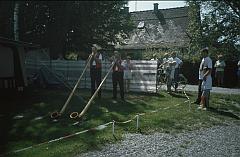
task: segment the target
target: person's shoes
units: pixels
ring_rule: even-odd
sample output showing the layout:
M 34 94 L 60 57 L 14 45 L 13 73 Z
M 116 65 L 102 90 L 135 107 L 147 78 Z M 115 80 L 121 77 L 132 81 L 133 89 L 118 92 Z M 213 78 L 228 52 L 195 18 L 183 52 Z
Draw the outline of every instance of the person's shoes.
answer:
M 205 111 L 208 109 L 205 107 L 203 107 L 202 110 Z
M 196 109 L 201 110 L 202 110 L 202 106 L 200 106 Z

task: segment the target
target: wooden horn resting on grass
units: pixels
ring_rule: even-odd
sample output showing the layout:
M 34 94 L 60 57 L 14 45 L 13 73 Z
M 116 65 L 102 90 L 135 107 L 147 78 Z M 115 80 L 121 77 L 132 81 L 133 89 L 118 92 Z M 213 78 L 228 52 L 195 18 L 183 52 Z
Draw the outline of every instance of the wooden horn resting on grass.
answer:
M 110 73 L 116 61 L 114 61 L 111 66 L 108 72 L 103 79 L 99 86 L 90 99 L 84 108 L 81 113 L 76 112 L 72 112 L 70 115 L 70 118 L 80 118 L 85 114 L 91 103 L 96 96 L 101 87 L 106 79 Z
M 87 63 L 83 71 L 74 87 L 68 98 L 62 108 L 60 112 L 56 111 L 52 113 L 51 114 L 51 118 L 56 118 L 60 117 L 63 112 L 64 112 L 72 97 L 75 92 L 75 91 L 77 88 L 87 68 L 90 63 L 90 61 L 93 56 L 92 53 L 88 58 Z

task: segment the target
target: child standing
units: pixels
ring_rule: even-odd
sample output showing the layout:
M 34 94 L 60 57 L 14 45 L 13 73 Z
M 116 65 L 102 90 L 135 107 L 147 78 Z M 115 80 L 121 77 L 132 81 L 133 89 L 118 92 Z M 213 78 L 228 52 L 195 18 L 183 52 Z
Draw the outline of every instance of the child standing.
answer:
M 125 92 L 129 92 L 130 81 L 132 78 L 132 71 L 131 73 L 132 68 L 132 64 L 130 60 L 131 59 L 130 56 L 127 56 L 127 59 L 125 61 L 123 65 L 124 65 L 124 78 Z

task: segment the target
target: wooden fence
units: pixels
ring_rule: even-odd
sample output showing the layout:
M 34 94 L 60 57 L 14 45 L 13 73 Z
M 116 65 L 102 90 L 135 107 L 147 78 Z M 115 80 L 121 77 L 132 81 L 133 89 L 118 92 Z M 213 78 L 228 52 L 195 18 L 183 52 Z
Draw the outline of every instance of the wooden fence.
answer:
M 73 87 L 76 83 L 84 68 L 86 64 L 86 61 L 78 60 L 80 61 L 59 60 L 43 61 L 39 61 L 27 59 L 25 63 L 26 65 L 26 71 L 28 76 L 38 72 L 41 67 L 44 67 L 50 70 L 54 73 L 56 73 L 62 75 L 65 81 Z M 133 68 L 132 70 L 133 78 L 130 82 L 130 91 L 153 92 L 157 91 L 156 90 L 156 79 L 157 65 L 157 61 L 136 60 L 132 60 Z M 88 68 L 81 81 L 79 87 L 82 88 L 90 88 L 91 83 L 90 78 L 90 73 L 89 68 Z M 108 71 L 111 64 L 109 61 L 103 59 L 102 64 L 102 78 L 105 76 Z M 112 90 L 112 74 L 109 74 L 108 78 L 107 78 L 102 87 L 102 89 Z

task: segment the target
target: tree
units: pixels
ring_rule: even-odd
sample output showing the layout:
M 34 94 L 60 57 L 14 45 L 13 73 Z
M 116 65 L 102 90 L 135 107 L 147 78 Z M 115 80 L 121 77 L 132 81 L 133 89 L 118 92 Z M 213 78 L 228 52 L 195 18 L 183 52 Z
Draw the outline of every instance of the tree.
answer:
M 13 17 L 14 13 L 13 15 L 14 7 L 14 1 L 0 1 L 0 36 L 3 37 L 8 38 L 12 38 L 14 37 L 13 32 Z
M 199 3 L 201 10 L 201 23 L 199 28 L 202 28 L 197 30 L 196 28 L 197 32 L 193 29 L 200 24 L 191 16 L 192 27 L 190 27 L 189 31 L 194 42 L 190 43 L 193 48 L 197 41 L 202 41 L 201 44 L 210 47 L 212 55 L 215 55 L 219 53 L 223 53 L 227 59 L 235 59 L 239 56 L 240 52 L 239 53 L 240 38 L 239 34 L 240 30 L 240 23 L 239 2 L 231 0 L 229 1 L 190 1 L 189 4 L 190 8 L 192 4 Z M 201 40 L 195 34 L 199 31 L 200 30 L 201 34 Z M 196 13 L 196 10 L 193 9 L 194 7 L 191 10 L 190 14 Z
M 80 49 L 87 50 L 92 43 L 97 43 L 104 47 L 108 47 L 119 41 L 119 36 L 123 39 L 126 35 L 133 27 L 128 13 L 124 12 L 124 7 L 128 1 L 19 1 L 19 36 L 20 40 L 41 44 L 44 47 L 48 47 L 53 57 L 56 57 L 58 53 L 62 53 L 66 52 L 66 49 L 73 49 L 78 50 Z M 15 12 L 11 9 L 9 14 L 13 14 Z M 2 17 L 0 20 L 4 19 L 5 20 L 10 17 Z M 4 7 L 5 3 L 2 3 L 4 9 Z M 12 39 L 13 36 L 8 35 Z
M 189 9 L 189 23 L 188 27 L 187 34 L 190 39 L 190 42 L 189 53 L 193 54 L 196 58 L 200 58 L 196 55 L 197 53 L 195 52 L 198 52 L 201 48 L 203 46 L 203 42 L 202 37 L 203 39 L 202 32 L 202 26 L 201 21 L 200 10 L 201 2 L 197 1 L 188 1 Z

